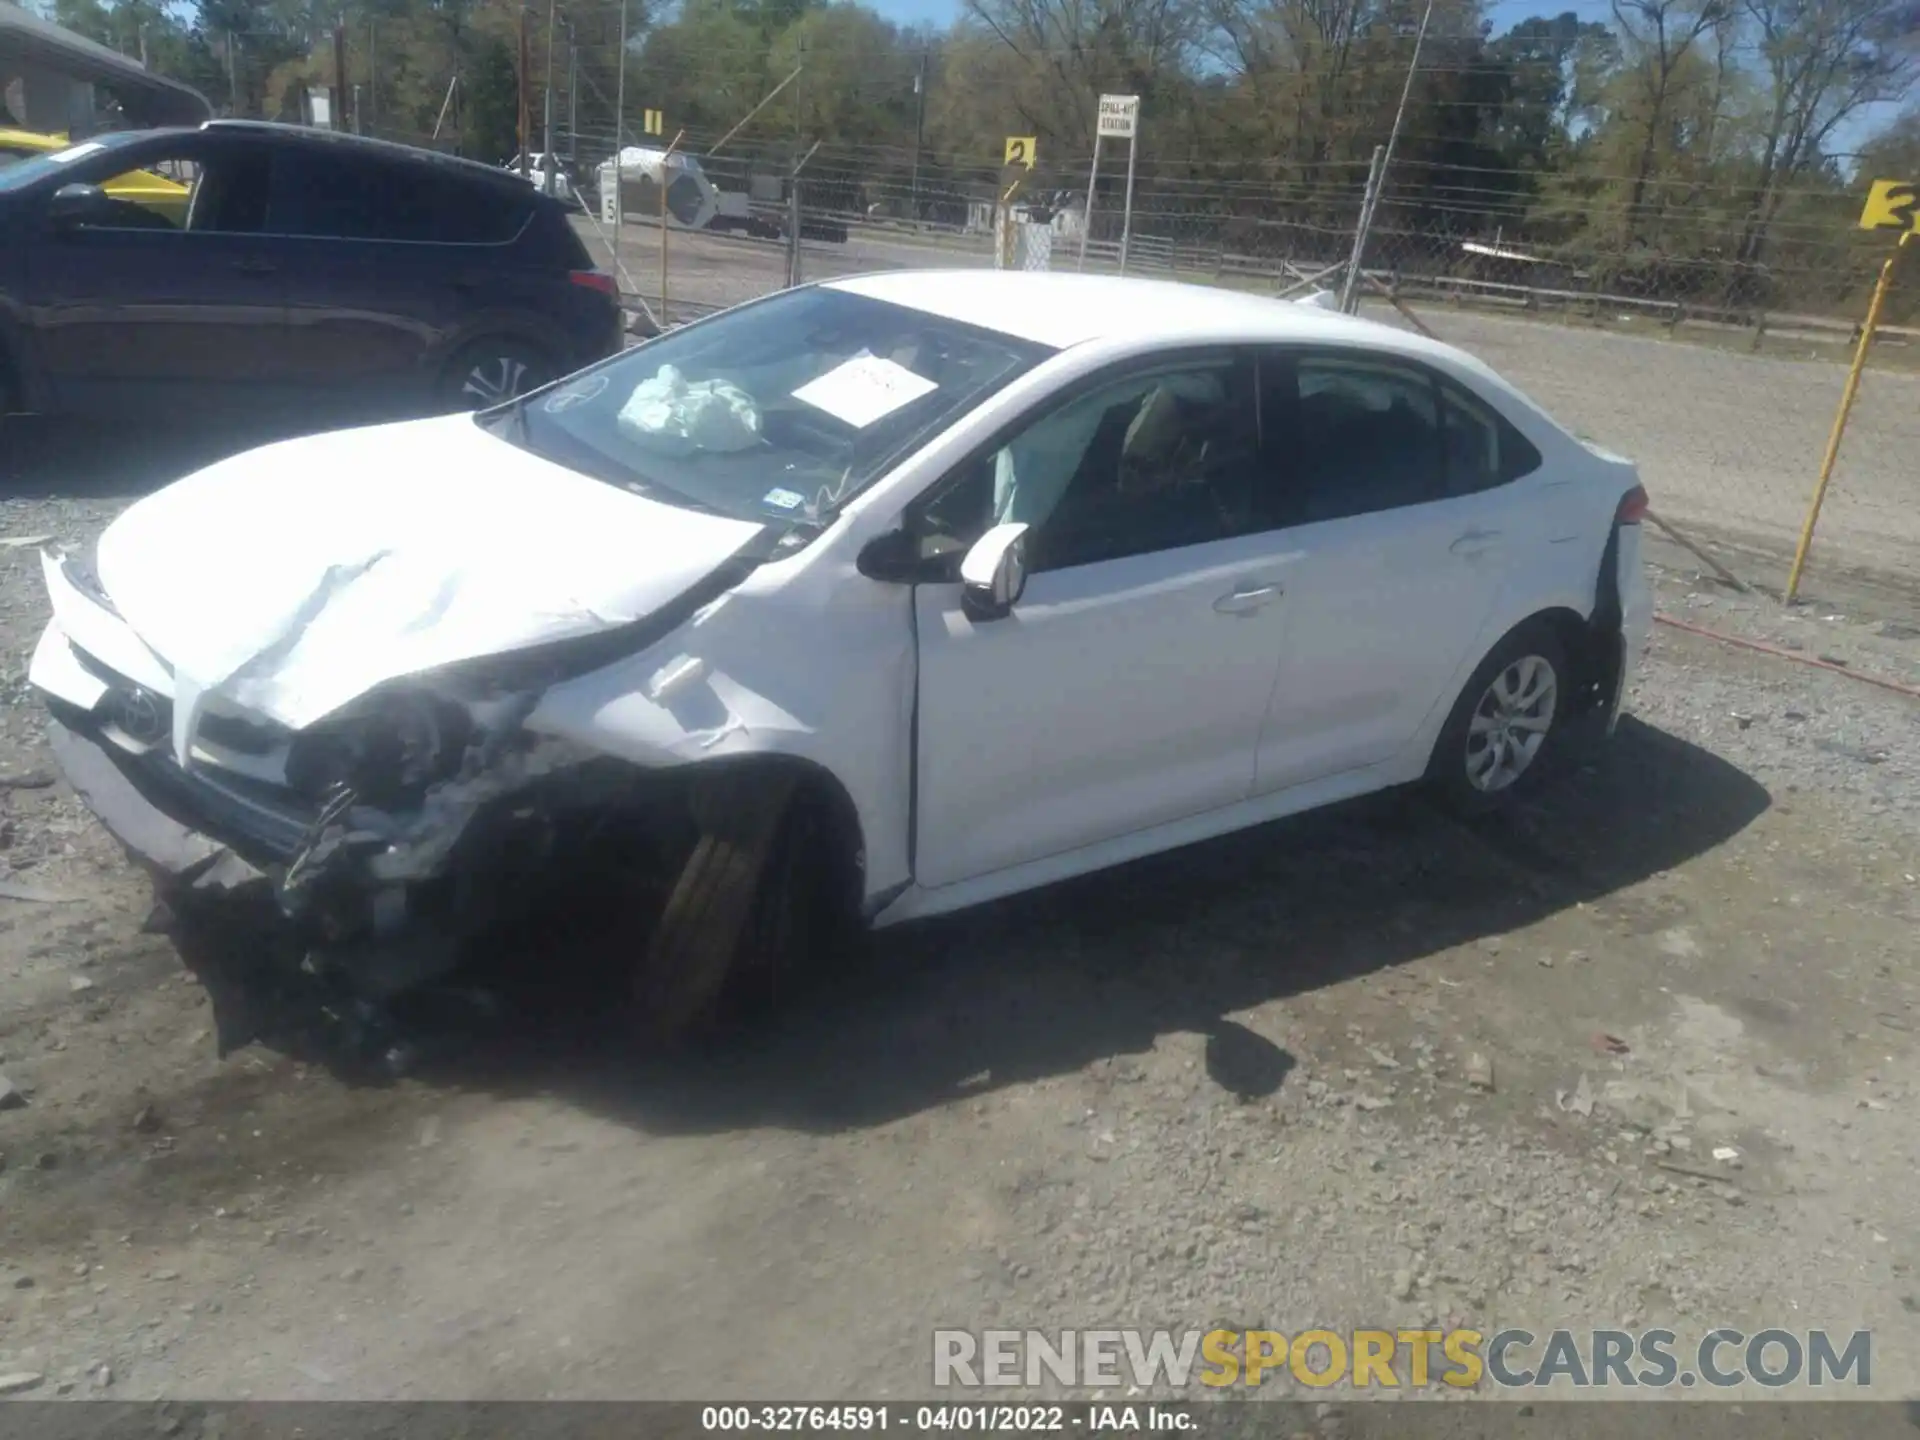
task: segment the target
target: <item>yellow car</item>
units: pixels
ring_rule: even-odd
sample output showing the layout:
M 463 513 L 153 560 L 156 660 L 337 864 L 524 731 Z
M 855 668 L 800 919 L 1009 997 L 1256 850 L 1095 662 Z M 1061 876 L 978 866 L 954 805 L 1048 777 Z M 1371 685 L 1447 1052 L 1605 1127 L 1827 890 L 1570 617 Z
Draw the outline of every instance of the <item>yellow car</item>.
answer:
M 177 227 L 184 228 L 191 188 L 147 170 L 135 170 L 105 182 L 103 189 L 113 199 L 138 204 L 160 215 Z M 71 142 L 65 135 L 50 135 L 0 127 L 0 167 L 31 156 L 53 153 L 69 148 Z

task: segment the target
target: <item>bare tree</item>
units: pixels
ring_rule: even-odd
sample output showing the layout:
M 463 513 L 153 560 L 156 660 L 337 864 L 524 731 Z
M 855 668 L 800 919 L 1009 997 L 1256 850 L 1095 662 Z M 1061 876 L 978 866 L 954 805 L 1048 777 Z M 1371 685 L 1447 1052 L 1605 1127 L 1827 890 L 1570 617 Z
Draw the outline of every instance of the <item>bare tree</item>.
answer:
M 1743 0 L 1758 33 L 1760 56 L 1771 85 L 1756 178 L 1750 193 L 1738 256 L 1743 263 L 1758 263 L 1791 182 L 1815 169 L 1835 128 L 1866 105 L 1899 100 L 1912 91 L 1920 58 L 1910 40 L 1916 6 L 1909 0 Z
M 1617 25 L 1636 52 L 1642 69 L 1645 130 L 1634 171 L 1624 219 L 1626 239 L 1630 243 L 1639 236 L 1645 215 L 1645 196 L 1657 156 L 1659 138 L 1668 120 L 1677 75 L 1698 40 L 1723 21 L 1728 0 L 1613 0 L 1612 11 Z

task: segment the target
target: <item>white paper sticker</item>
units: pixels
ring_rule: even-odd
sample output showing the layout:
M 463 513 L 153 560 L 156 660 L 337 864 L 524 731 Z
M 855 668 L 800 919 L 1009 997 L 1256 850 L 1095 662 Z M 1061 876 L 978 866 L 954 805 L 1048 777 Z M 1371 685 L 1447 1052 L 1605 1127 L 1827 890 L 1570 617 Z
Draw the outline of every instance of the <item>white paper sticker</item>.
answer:
M 777 488 L 768 492 L 763 498 L 763 504 L 783 510 L 797 509 L 805 503 L 805 496 L 798 492 L 783 488 Z
M 104 150 L 105 146 L 98 142 L 86 142 L 52 154 L 47 157 L 53 163 L 65 165 L 77 161 Z
M 859 355 L 792 392 L 794 398 L 830 414 L 857 429 L 866 428 L 896 410 L 937 389 L 937 384 L 920 376 L 893 361 L 869 355 Z

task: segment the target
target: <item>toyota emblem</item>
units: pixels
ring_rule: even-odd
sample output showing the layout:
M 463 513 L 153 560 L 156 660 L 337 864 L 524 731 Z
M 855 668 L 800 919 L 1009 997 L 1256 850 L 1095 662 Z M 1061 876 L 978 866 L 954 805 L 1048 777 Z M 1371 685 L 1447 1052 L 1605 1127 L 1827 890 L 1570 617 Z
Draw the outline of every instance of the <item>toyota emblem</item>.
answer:
M 125 692 L 119 697 L 116 716 L 118 725 L 130 738 L 143 743 L 155 741 L 161 738 L 165 732 L 160 702 L 146 690 L 136 687 Z

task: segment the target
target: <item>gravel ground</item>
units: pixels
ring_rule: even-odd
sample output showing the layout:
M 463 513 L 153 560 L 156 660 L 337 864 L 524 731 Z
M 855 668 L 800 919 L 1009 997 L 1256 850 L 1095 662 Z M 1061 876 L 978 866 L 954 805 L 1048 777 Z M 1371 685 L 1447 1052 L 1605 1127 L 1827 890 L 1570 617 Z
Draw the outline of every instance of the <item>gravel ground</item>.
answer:
M 144 932 L 145 890 L 51 769 L 23 658 L 45 616 L 33 539 L 81 542 L 155 475 L 155 462 L 73 442 L 36 451 L 0 520 L 0 978 L 0 1192 L 0 1374 L 39 1376 L 29 1395 L 234 1398 L 861 1397 L 925 1395 L 935 1325 L 1528 1326 L 1669 1325 L 1688 1341 L 1714 1326 L 1872 1328 L 1876 1395 L 1920 1396 L 1916 921 L 1920 921 L 1920 703 L 1851 678 L 1661 628 L 1614 744 L 1511 820 L 1462 827 L 1409 796 L 1377 797 L 885 937 L 871 966 L 818 983 L 716 1050 L 669 1064 L 636 1059 L 580 1009 L 523 989 L 500 1029 L 382 1084 L 275 1018 L 231 958 L 195 979 L 167 941 Z M 1835 609 L 1786 614 L 1676 569 L 1660 575 L 1664 612 L 1906 682 L 1920 681 L 1920 636 L 1897 621 Z

